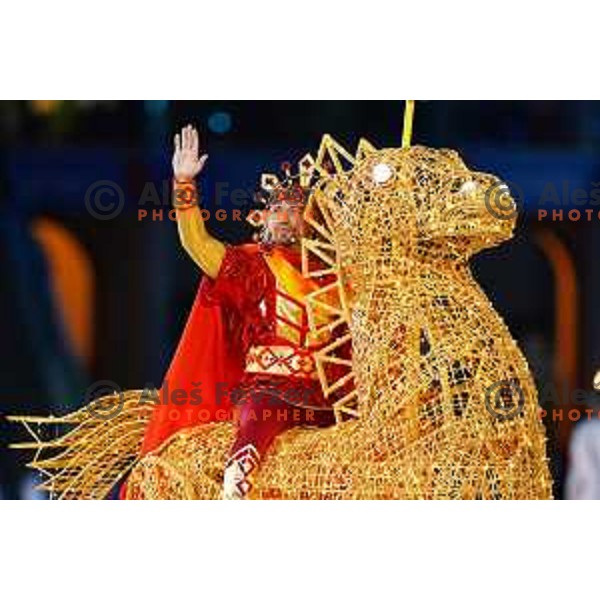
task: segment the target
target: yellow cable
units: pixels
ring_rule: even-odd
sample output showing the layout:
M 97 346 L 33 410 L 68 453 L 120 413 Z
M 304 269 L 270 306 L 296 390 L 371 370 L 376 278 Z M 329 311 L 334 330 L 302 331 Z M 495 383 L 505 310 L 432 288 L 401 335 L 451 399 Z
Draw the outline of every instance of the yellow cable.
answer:
M 405 148 L 409 147 L 411 143 L 413 125 L 414 109 L 414 100 L 405 100 L 405 106 L 404 119 L 402 141 L 402 147 Z

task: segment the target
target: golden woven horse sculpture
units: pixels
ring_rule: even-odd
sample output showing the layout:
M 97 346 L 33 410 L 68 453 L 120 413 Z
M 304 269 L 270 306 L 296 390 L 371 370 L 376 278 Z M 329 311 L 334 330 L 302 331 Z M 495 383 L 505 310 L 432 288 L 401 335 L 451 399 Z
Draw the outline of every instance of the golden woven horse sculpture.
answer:
M 544 431 L 539 418 L 536 390 L 526 362 L 508 330 L 470 273 L 468 258 L 511 237 L 516 215 L 514 202 L 495 176 L 470 171 L 454 151 L 414 147 L 377 150 L 362 140 L 354 156 L 326 135 L 314 164 L 319 177 L 307 206 L 306 220 L 310 230 L 303 242 L 305 276 L 334 275 L 335 281 L 306 298 L 310 315 L 323 310 L 332 315 L 328 325 L 312 318 L 314 334 L 322 327 L 346 327 L 348 331 L 316 356 L 323 390 L 335 403 L 338 424 L 326 429 L 296 428 L 279 437 L 262 462 L 249 497 L 294 499 L 549 498 L 551 485 L 546 456 Z M 213 423 L 182 431 L 136 463 L 128 479 L 128 496 L 139 498 L 220 498 L 223 469 L 235 433 L 231 423 Z M 74 473 L 64 470 L 71 447 L 62 456 L 62 468 L 51 477 L 48 489 L 57 489 L 63 497 L 82 497 L 68 482 Z M 104 493 L 115 480 L 99 467 L 85 474 L 87 497 Z M 146 419 L 130 394 L 125 405 L 138 421 Z M 346 366 L 346 375 L 330 381 L 328 365 Z M 311 255 L 324 265 L 320 271 L 310 273 Z M 341 351 L 345 344 L 352 344 L 352 360 L 348 360 Z M 51 461 L 33 466 L 57 469 Z
M 304 242 L 304 253 L 316 255 L 326 264 L 323 271 L 337 274 L 337 283 L 308 299 L 310 306 L 329 306 L 333 321 L 346 320 L 352 345 L 352 359 L 345 381 L 327 381 L 327 363 L 345 363 L 335 354 L 342 344 L 324 349 L 318 358 L 324 391 L 333 395 L 353 379 L 353 391 L 337 401 L 338 424 L 328 429 L 293 429 L 279 438 L 260 467 L 251 496 L 260 498 L 549 498 L 551 483 L 547 465 L 544 431 L 539 419 L 536 390 L 524 358 L 505 325 L 469 272 L 468 258 L 511 237 L 516 214 L 514 203 L 496 177 L 470 171 L 455 152 L 416 147 L 376 150 L 364 140 L 354 157 L 326 136 L 315 164 L 321 176 L 312 194 L 306 215 L 312 233 Z M 136 468 L 130 480 L 132 491 L 147 497 L 218 498 L 221 490 L 219 475 L 234 433 L 230 425 L 217 423 L 179 434 L 156 455 L 145 458 Z

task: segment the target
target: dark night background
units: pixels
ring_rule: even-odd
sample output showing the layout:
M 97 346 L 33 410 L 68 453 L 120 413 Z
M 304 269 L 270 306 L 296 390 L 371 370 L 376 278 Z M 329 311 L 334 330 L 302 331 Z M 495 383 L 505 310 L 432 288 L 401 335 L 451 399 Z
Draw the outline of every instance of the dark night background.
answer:
M 62 413 L 81 405 L 85 389 L 94 381 L 108 379 L 125 389 L 159 385 L 178 340 L 201 275 L 179 246 L 175 222 L 137 218 L 140 198 L 147 198 L 148 183 L 160 191 L 170 177 L 172 137 L 176 129 L 191 121 L 200 128 L 209 158 L 203 179 L 204 206 L 214 210 L 216 191 L 225 181 L 231 189 L 254 190 L 261 171 L 277 171 L 282 161 L 292 161 L 317 148 L 322 134 L 327 132 L 353 150 L 360 136 L 379 146 L 400 146 L 403 114 L 402 101 L 361 102 L 353 101 L 43 102 L 0 102 L 0 415 Z M 537 219 L 538 200 L 550 181 L 559 192 L 564 184 L 589 191 L 600 178 L 600 102 L 514 102 L 434 101 L 416 103 L 413 143 L 457 149 L 469 167 L 494 173 L 522 189 L 524 200 L 515 239 L 474 259 L 474 272 L 527 356 L 540 389 L 554 381 L 564 387 L 590 389 L 595 368 L 600 367 L 600 273 L 594 261 L 600 250 L 600 222 L 595 211 L 592 221 L 558 221 Z M 31 495 L 31 480 L 24 477 L 27 455 L 7 450 L 4 443 L 23 438 L 25 433 L 1 420 L 0 492 L 6 499 Z M 97 181 L 112 181 L 124 191 L 125 209 L 113 219 L 100 220 L 89 214 L 84 201 L 87 190 Z M 573 425 L 566 416 L 561 420 L 547 419 L 549 454 L 556 483 L 555 494 L 560 498 L 566 467 L 566 450 Z M 211 219 L 208 227 L 221 238 L 233 242 L 250 238 L 249 225 Z

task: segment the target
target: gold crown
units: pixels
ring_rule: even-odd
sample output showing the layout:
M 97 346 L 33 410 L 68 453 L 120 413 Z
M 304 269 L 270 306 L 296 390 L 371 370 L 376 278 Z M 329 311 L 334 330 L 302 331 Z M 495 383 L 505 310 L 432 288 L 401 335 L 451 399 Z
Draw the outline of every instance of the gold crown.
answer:
M 262 173 L 260 181 L 260 189 L 255 196 L 258 203 L 262 204 L 264 208 L 258 208 L 251 210 L 246 219 L 253 227 L 259 229 L 264 227 L 267 215 L 273 207 L 282 205 L 291 206 L 298 205 L 305 206 L 309 196 L 315 170 L 314 160 L 310 154 L 306 154 L 297 164 L 296 172 L 292 168 L 292 164 L 288 162 L 283 163 L 281 167 L 281 176 L 270 173 Z

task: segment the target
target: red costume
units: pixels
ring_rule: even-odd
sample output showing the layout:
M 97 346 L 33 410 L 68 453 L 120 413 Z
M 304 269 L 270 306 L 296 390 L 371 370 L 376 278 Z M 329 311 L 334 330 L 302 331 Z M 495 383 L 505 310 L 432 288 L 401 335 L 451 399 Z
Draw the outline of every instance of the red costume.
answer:
M 142 455 L 155 450 L 172 435 L 183 428 L 225 419 L 235 419 L 238 427 L 236 439 L 230 454 L 249 451 L 254 466 L 276 436 L 291 427 L 303 424 L 322 426 L 334 423 L 333 413 L 323 396 L 311 353 L 326 340 L 314 342 L 310 337 L 304 298 L 316 285 L 302 277 L 300 270 L 300 254 L 283 246 L 267 249 L 256 244 L 227 248 L 218 276 L 214 280 L 204 276 L 180 342 L 160 393 L 160 403 L 155 406 L 142 443 Z

